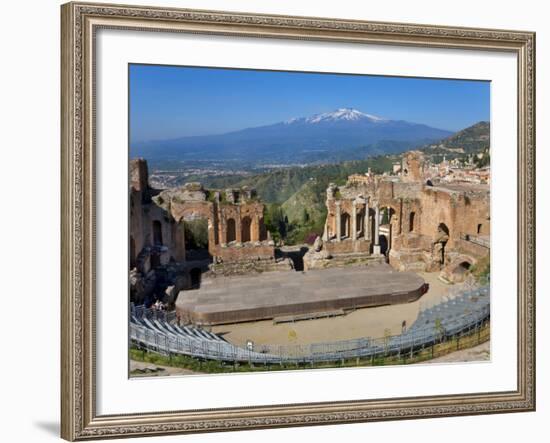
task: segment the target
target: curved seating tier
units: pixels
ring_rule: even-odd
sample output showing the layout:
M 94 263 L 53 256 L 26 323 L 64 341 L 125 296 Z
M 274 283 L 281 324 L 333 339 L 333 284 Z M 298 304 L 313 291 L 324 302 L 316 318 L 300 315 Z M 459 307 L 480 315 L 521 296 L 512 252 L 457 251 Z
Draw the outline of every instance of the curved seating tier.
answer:
M 199 327 L 191 325 L 178 325 L 173 312 L 153 311 L 140 306 L 131 306 L 130 335 L 133 342 L 154 352 L 165 354 L 181 354 L 204 359 L 231 362 L 247 362 L 261 364 L 308 363 L 337 361 L 354 358 L 365 358 L 410 352 L 468 332 L 479 327 L 490 318 L 490 299 L 488 286 L 473 290 L 464 292 L 451 299 L 421 311 L 415 322 L 402 334 L 388 337 L 378 338 L 365 337 L 357 339 L 301 345 L 261 345 L 252 350 L 245 349 L 228 342 L 222 337 Z

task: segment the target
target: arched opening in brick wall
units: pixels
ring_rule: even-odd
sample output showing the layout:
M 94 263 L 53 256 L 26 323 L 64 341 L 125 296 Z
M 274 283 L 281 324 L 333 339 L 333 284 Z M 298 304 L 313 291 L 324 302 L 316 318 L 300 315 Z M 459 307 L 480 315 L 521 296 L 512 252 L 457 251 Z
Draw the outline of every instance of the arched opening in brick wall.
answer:
M 389 249 L 389 243 L 388 238 L 386 235 L 382 234 L 383 235 L 379 235 L 379 240 L 380 250 L 381 254 L 386 255 Z
M 449 239 L 449 235 L 450 233 L 449 229 L 445 223 L 439 223 L 438 228 L 438 234 L 437 241 L 440 246 L 440 254 L 439 261 L 441 265 L 445 264 L 445 251 L 446 245 Z
M 359 213 L 357 213 L 355 222 L 356 226 L 356 230 L 358 237 L 363 231 L 363 215 L 360 211 Z
M 409 232 L 414 232 L 415 228 L 415 213 L 414 211 L 409 214 Z
M 245 216 L 241 221 L 241 241 L 244 242 L 250 242 L 251 240 L 251 219 L 249 216 Z
M 161 246 L 163 245 L 162 226 L 161 222 L 158 220 L 154 220 L 153 223 L 153 244 L 156 246 Z
M 344 211 L 341 215 L 341 224 L 340 229 L 341 227 L 341 231 L 340 233 L 341 237 L 349 237 L 350 233 L 350 215 L 345 212 Z
M 264 218 L 262 216 L 259 220 L 259 231 L 260 241 L 264 241 L 267 240 L 267 229 L 264 222 Z
M 227 229 L 226 236 L 226 242 L 228 243 L 232 242 L 236 240 L 236 224 L 234 219 L 233 218 L 229 218 L 226 222 L 226 231 Z
M 389 206 L 380 208 L 380 218 L 381 216 L 380 224 L 382 225 L 391 224 L 392 220 L 397 213 L 395 208 Z
M 468 261 L 463 261 L 457 265 L 452 272 L 453 274 L 453 281 L 458 283 L 459 282 L 463 282 L 465 279 L 472 266 Z
M 483 225 L 482 224 L 478 224 L 477 227 L 477 234 L 481 234 L 482 232 Z
M 439 223 L 438 228 L 438 233 L 441 235 L 445 234 L 443 235 L 449 236 L 450 231 L 449 230 L 449 229 L 445 223 Z
M 183 221 L 185 245 L 186 257 L 187 260 L 205 260 L 209 258 L 209 243 L 208 218 L 197 216 Z
M 385 248 L 386 254 L 393 247 L 393 243 L 394 235 L 399 232 L 399 221 L 396 216 L 397 212 L 395 208 L 391 206 L 385 206 L 381 208 L 380 213 L 381 220 L 380 221 L 380 230 L 384 232 L 386 245 Z M 381 243 L 381 251 L 384 251 L 384 248 Z

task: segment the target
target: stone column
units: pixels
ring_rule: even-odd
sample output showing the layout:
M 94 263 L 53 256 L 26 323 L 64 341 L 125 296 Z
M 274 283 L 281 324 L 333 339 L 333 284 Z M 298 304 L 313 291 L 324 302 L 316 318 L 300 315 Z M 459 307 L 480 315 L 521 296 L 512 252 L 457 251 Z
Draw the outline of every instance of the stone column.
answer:
M 220 238 L 220 242 L 222 246 L 226 246 L 227 242 L 227 222 L 225 216 L 220 208 L 219 213 L 219 225 L 220 235 L 219 233 Z
M 353 200 L 352 205 L 352 213 L 350 222 L 351 224 L 351 237 L 354 242 L 357 238 L 357 204 L 355 200 Z
M 237 213 L 235 217 L 236 242 L 239 244 L 243 243 L 242 242 L 242 236 L 241 219 L 240 208 L 237 208 Z
M 399 206 L 398 223 L 398 233 L 399 235 L 402 234 L 403 230 L 403 200 L 401 197 Z
M 253 225 L 251 231 L 251 240 L 252 242 L 256 242 L 260 241 L 260 224 L 259 215 L 255 214 L 253 220 Z
M 392 222 L 391 207 L 389 206 L 387 207 L 388 221 L 388 243 L 387 250 L 388 252 L 391 248 L 392 238 Z
M 340 242 L 341 240 L 341 204 L 340 200 L 335 202 L 336 212 L 335 216 L 336 218 L 336 241 Z
M 365 202 L 365 207 L 364 226 L 363 228 L 364 232 L 364 240 L 370 240 L 370 236 L 369 209 L 369 199 L 367 198 Z
M 215 207 L 212 205 L 210 208 L 207 224 L 208 240 L 208 247 L 211 253 L 215 248 L 216 243 L 217 245 L 216 239 L 216 235 L 215 228 L 216 230 L 215 222 L 216 218 Z
M 374 242 L 373 253 L 376 255 L 380 255 L 381 251 L 381 248 L 379 244 L 379 235 L 380 215 L 380 211 L 378 203 L 376 203 L 375 208 L 375 228 L 374 237 L 375 235 Z

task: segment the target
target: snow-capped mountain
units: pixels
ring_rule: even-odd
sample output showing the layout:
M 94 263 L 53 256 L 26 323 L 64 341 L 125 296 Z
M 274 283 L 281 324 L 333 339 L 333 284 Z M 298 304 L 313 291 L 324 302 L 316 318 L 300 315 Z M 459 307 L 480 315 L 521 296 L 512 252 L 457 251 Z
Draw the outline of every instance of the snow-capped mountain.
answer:
M 309 123 L 314 124 L 326 122 L 351 121 L 367 120 L 371 122 L 384 122 L 389 120 L 373 115 L 364 113 L 352 108 L 340 108 L 335 111 L 317 114 L 309 117 L 295 117 L 285 121 L 284 124 L 303 123 Z
M 188 137 L 170 140 L 132 144 L 131 155 L 153 159 L 174 160 L 194 159 L 215 160 L 229 159 L 258 162 L 297 163 L 364 158 L 368 155 L 381 154 L 401 151 L 447 137 L 451 132 L 416 123 L 387 119 L 351 108 L 340 108 L 332 112 L 321 113 L 306 117 L 293 118 L 276 124 L 250 128 L 219 135 Z
M 355 109 L 351 108 L 340 108 L 335 111 L 326 113 L 317 114 L 313 116 L 305 118 L 305 122 L 310 123 L 332 122 L 343 121 L 352 121 L 367 120 L 373 122 L 383 122 L 388 120 L 374 115 L 364 113 Z

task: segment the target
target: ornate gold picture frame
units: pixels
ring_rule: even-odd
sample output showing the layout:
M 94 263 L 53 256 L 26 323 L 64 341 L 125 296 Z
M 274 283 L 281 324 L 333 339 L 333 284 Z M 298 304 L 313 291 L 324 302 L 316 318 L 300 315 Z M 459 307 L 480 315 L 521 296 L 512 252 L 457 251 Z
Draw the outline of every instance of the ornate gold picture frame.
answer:
M 61 62 L 62 84 L 62 179 L 62 224 L 61 385 L 61 436 L 69 441 L 114 437 L 206 432 L 297 426 L 527 411 L 535 410 L 535 35 L 531 32 L 356 21 L 335 19 L 262 15 L 242 13 L 125 6 L 74 2 L 62 5 L 62 57 Z M 445 395 L 242 407 L 197 409 L 177 411 L 169 410 L 138 414 L 130 411 L 117 415 L 97 415 L 96 370 L 96 291 L 96 130 L 95 126 L 97 81 L 95 68 L 96 32 L 100 29 L 132 31 L 179 33 L 364 44 L 487 51 L 511 53 L 517 55 L 517 155 L 518 161 L 517 266 L 517 389 L 503 392 L 486 392 Z

